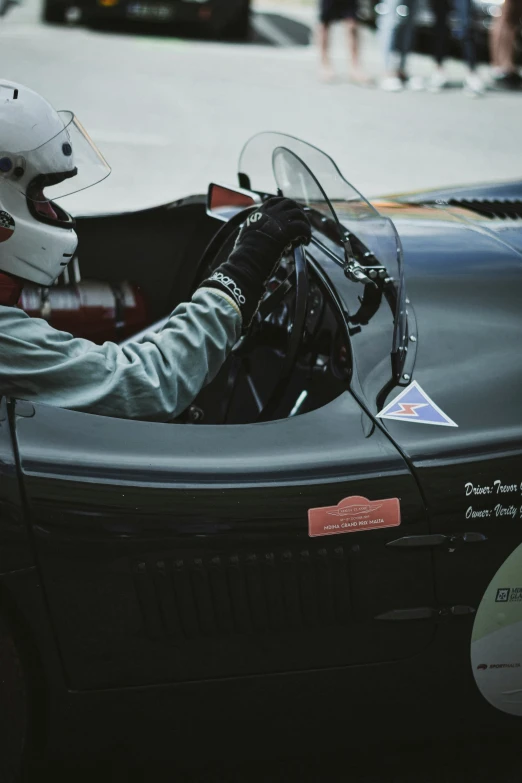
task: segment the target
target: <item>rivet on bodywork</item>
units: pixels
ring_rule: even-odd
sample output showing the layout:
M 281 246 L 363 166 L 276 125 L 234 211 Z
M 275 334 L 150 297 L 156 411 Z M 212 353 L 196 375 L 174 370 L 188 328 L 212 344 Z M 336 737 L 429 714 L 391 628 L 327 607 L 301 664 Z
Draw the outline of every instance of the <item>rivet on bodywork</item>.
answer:
M 410 335 L 409 339 L 410 339 L 411 342 L 416 342 L 416 338 L 417 339 L 415 335 Z
M 403 376 L 402 376 L 404 380 L 409 381 L 411 376 L 408 374 L 403 374 Z

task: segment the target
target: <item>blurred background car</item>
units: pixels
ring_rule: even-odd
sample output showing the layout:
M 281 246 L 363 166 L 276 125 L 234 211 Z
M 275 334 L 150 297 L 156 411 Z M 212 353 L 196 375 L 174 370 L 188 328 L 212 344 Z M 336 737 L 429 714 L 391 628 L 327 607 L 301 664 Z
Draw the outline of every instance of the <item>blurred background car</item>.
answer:
M 205 32 L 219 38 L 246 39 L 249 35 L 251 0 L 44 0 L 42 15 L 45 22 L 57 24 L 68 22 L 94 22 L 98 24 L 131 21 L 146 23 L 180 24 L 200 27 Z
M 482 57 L 488 57 L 488 39 L 489 31 L 495 19 L 501 16 L 504 0 L 472 0 L 473 16 L 473 23 L 479 52 Z M 423 49 L 430 45 L 435 23 L 435 17 L 429 0 L 418 0 L 416 16 L 416 34 L 417 42 Z M 359 0 L 358 7 L 358 16 L 361 21 L 372 26 L 377 26 L 379 17 L 383 17 L 389 10 L 389 5 L 381 0 Z M 408 17 L 409 11 L 408 4 L 399 4 L 396 11 L 404 20 Z M 457 25 L 456 13 L 451 13 L 449 18 L 450 28 L 454 31 Z M 522 52 L 522 26 L 519 30 L 517 45 L 519 57 Z

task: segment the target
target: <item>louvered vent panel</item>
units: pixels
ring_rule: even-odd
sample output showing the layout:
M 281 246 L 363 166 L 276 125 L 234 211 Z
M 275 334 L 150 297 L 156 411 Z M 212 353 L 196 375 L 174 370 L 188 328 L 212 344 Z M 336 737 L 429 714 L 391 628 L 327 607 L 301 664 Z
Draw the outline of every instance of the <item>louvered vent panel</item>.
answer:
M 518 200 L 467 200 L 453 199 L 448 202 L 451 205 L 456 206 L 473 211 L 482 216 L 491 219 L 514 220 L 522 219 L 522 201 Z
M 351 617 L 348 554 L 342 546 L 329 549 L 252 553 L 138 562 L 132 567 L 146 634 L 153 637 L 175 637 L 189 639 L 205 636 L 224 636 L 279 631 L 285 628 L 301 628 L 322 625 L 346 624 Z

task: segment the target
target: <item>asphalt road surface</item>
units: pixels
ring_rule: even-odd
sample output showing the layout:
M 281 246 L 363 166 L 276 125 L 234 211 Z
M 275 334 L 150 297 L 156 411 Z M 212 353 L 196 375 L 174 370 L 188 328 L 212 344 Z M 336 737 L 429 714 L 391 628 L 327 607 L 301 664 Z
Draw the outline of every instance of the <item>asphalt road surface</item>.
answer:
M 112 176 L 99 186 L 69 199 L 71 212 L 115 211 L 153 205 L 205 190 L 210 180 L 235 183 L 238 155 L 245 140 L 261 130 L 279 130 L 297 135 L 325 149 L 337 160 L 345 175 L 367 196 L 448 184 L 515 178 L 522 175 L 521 145 L 522 94 L 490 94 L 480 99 L 467 98 L 458 86 L 436 95 L 426 92 L 389 93 L 348 83 L 342 30 L 336 31 L 334 53 L 340 80 L 328 86 L 317 80 L 317 56 L 313 46 L 304 46 L 314 19 L 313 8 L 261 4 L 253 22 L 253 42 L 246 45 L 176 38 L 159 34 L 136 35 L 128 31 L 111 32 L 80 27 L 54 27 L 40 24 L 39 0 L 25 0 L 0 21 L 0 72 L 6 77 L 28 84 L 45 94 L 59 108 L 71 108 L 83 122 L 113 167 Z M 363 53 L 369 73 L 379 74 L 379 56 L 373 33 L 364 30 Z M 433 67 L 429 58 L 415 54 L 411 60 L 411 71 L 427 75 Z M 457 86 L 464 72 L 461 63 L 450 62 L 450 72 Z
M 46 95 L 57 107 L 74 109 L 113 166 L 112 176 L 98 187 L 69 198 L 69 208 L 74 212 L 119 211 L 153 205 L 205 190 L 210 180 L 235 183 L 236 163 L 243 143 L 252 135 L 268 128 L 298 135 L 330 152 L 352 183 L 368 195 L 467 182 L 521 177 L 522 95 L 489 94 L 478 100 L 466 97 L 458 86 L 464 72 L 461 63 L 451 62 L 449 67 L 455 87 L 437 95 L 414 91 L 391 96 L 376 89 L 358 87 L 348 81 L 343 41 L 339 30 L 333 46 L 339 78 L 333 85 L 320 84 L 316 73 L 317 57 L 313 46 L 307 46 L 314 13 L 305 7 L 279 8 L 275 2 L 257 7 L 250 44 L 230 44 L 153 34 L 41 25 L 38 0 L 26 0 L 0 21 L 0 71 L 3 76 L 27 84 Z M 282 760 L 276 764 L 259 761 L 246 766 L 215 769 L 197 773 L 152 759 L 146 768 L 133 766 L 126 758 L 79 760 L 75 767 L 43 766 L 34 771 L 32 782 L 52 779 L 54 783 L 154 782 L 263 783 L 270 781 L 338 781 L 422 783 L 520 783 L 522 779 L 522 748 L 500 739 L 480 744 L 469 738 L 447 741 L 442 733 L 427 747 L 388 748 L 377 753 L 355 754 L 353 748 L 335 756 Z M 372 32 L 363 32 L 364 59 L 369 73 L 379 76 L 379 54 Z M 418 74 L 429 75 L 432 65 L 428 57 L 413 55 L 410 68 Z

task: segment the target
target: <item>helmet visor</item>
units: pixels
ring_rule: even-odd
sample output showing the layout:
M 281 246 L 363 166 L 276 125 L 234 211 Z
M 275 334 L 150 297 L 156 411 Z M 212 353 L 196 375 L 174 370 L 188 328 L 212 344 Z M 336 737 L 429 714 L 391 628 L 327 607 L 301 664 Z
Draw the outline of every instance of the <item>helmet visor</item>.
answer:
M 88 188 L 104 180 L 110 173 L 111 169 L 105 159 L 81 124 L 71 111 L 59 111 L 58 115 L 63 123 L 63 129 L 48 140 L 33 150 L 20 150 L 15 153 L 15 159 L 7 180 L 21 191 L 33 202 L 50 202 Z

